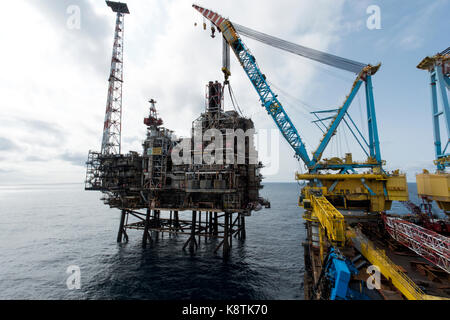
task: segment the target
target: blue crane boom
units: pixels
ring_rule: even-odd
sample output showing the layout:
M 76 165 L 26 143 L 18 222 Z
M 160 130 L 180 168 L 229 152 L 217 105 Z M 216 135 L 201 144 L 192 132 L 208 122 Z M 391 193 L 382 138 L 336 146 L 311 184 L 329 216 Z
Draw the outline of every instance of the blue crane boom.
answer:
M 274 93 L 267 82 L 265 77 L 261 72 L 253 56 L 250 51 L 240 39 L 238 39 L 233 43 L 232 48 L 239 60 L 251 82 L 255 88 L 260 98 L 262 104 L 268 113 L 272 118 L 285 138 L 294 150 L 297 156 L 298 156 L 307 164 L 311 163 L 304 144 L 297 130 Z
M 251 29 L 231 22 L 215 12 L 201 7 L 194 4 L 193 7 L 209 20 L 223 35 L 226 42 L 232 49 L 259 96 L 262 105 L 272 118 L 282 134 L 294 151 L 296 156 L 302 160 L 311 172 L 315 172 L 321 169 L 332 169 L 339 170 L 344 173 L 353 172 L 355 168 L 371 167 L 381 167 L 382 163 L 379 146 L 379 142 L 372 88 L 371 75 L 375 74 L 380 65 L 374 66 L 368 65 L 295 44 Z M 268 83 L 265 76 L 261 71 L 254 56 L 239 36 L 238 32 L 264 43 L 295 54 L 338 68 L 358 74 L 350 93 L 342 106 L 334 110 L 335 115 L 327 118 L 332 119 L 319 145 L 310 158 L 299 133 Z M 324 163 L 320 162 L 323 153 L 343 119 L 355 138 L 366 154 L 370 154 L 368 162 L 363 163 Z M 345 120 L 345 116 L 349 117 L 352 123 L 354 124 L 347 112 L 363 81 L 365 83 L 366 91 L 367 118 L 369 133 L 368 153 L 357 136 Z M 230 73 L 224 67 L 226 78 Z M 356 130 L 360 133 L 359 129 L 355 126 Z M 318 119 L 322 121 L 326 119 Z
M 196 9 L 212 22 L 222 33 L 227 43 L 232 48 L 240 63 L 258 94 L 262 105 L 272 118 L 282 134 L 287 141 L 294 150 L 297 157 L 300 157 L 307 165 L 311 162 L 301 137 L 291 120 L 278 100 L 276 95 L 272 90 L 267 82 L 265 77 L 262 73 L 254 57 L 250 51 L 245 45 L 240 38 L 230 21 L 223 18 L 215 12 L 194 5 L 192 6 Z

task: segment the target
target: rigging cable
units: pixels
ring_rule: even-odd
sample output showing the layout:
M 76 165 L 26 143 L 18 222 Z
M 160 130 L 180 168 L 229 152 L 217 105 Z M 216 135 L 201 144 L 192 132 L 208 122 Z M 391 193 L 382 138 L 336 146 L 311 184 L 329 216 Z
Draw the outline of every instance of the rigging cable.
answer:
M 231 85 L 228 81 L 228 88 L 231 100 L 233 107 L 237 113 L 238 112 L 242 117 L 243 115 L 242 110 L 240 108 L 236 98 L 233 91 L 231 87 Z M 236 109 L 237 107 L 237 111 Z
M 269 35 L 235 23 L 232 23 L 237 32 L 253 39 L 278 48 L 322 63 L 358 74 L 366 65 L 362 63 L 341 57 L 330 54 L 306 47 L 278 38 Z

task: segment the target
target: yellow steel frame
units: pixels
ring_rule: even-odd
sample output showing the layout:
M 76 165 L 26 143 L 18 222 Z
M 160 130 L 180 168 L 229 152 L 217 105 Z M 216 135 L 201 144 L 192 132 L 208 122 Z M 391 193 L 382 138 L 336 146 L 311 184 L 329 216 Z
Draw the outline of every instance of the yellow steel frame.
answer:
M 436 201 L 439 207 L 447 213 L 450 209 L 450 174 L 446 173 L 441 173 L 431 174 L 425 171 L 424 173 L 416 175 L 416 178 L 418 194 L 421 197 Z
M 394 286 L 409 300 L 450 300 L 442 297 L 428 295 L 423 292 L 409 277 L 398 268 L 398 266 L 389 259 L 383 250 L 377 249 L 365 236 L 351 228 L 346 230 L 345 218 L 327 199 L 324 195 L 319 195 L 327 189 L 323 187 L 321 188 L 315 188 L 317 195 L 309 192 L 313 189 L 307 189 L 306 193 L 308 198 L 311 203 L 311 209 L 306 212 L 303 217 L 306 221 L 319 221 L 320 256 L 323 260 L 323 251 L 325 243 L 324 231 L 329 241 L 334 245 L 340 246 L 345 244 L 346 239 L 352 239 L 363 256 L 374 265 L 378 267 L 385 278 L 391 281 Z
M 408 277 L 388 258 L 384 252 L 375 248 L 369 243 L 366 244 L 362 243 L 361 246 L 361 252 L 367 260 L 368 260 L 374 265 L 378 266 L 381 273 L 387 278 L 385 279 L 391 280 L 393 285 L 409 300 L 423 300 L 424 292 Z
M 231 24 L 229 20 L 225 19 L 219 26 L 219 30 L 220 29 L 229 45 L 232 45 L 238 38 L 238 36 L 234 28 Z
M 317 196 L 311 195 L 312 207 L 312 216 L 316 216 L 320 223 L 325 230 L 330 241 L 335 243 L 338 245 L 343 245 L 345 242 L 345 227 L 344 216 L 323 196 Z
M 405 201 L 409 199 L 406 177 L 404 174 L 394 174 L 390 175 L 369 173 L 355 174 L 312 174 L 308 173 L 302 174 L 296 173 L 296 180 L 305 180 L 310 181 L 312 185 L 318 184 L 323 187 L 310 186 L 306 186 L 302 189 L 302 193 L 305 199 L 309 200 L 309 195 L 313 189 L 321 189 L 324 196 L 334 205 L 339 208 L 349 209 L 351 206 L 347 207 L 347 202 L 352 201 L 368 201 L 367 210 L 371 212 L 382 212 L 391 208 L 392 201 Z M 335 203 L 334 199 L 344 199 L 344 205 Z
M 404 273 L 398 268 L 398 266 L 389 259 L 383 250 L 378 249 L 364 236 L 361 233 L 351 229 L 347 234 L 347 236 L 353 238 L 359 245 L 361 254 L 374 265 L 378 267 L 385 278 L 391 281 L 394 286 L 409 300 L 449 300 L 442 297 L 427 295 Z

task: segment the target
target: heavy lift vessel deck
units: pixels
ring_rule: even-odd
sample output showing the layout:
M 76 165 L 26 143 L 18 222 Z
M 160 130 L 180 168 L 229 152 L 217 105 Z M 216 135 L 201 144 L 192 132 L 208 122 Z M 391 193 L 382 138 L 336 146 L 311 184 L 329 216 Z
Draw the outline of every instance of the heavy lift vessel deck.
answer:
M 381 158 L 371 77 L 378 71 L 380 64 L 372 66 L 322 52 L 286 41 L 231 22 L 214 11 L 193 5 L 211 24 L 212 38 L 217 30 L 223 34 L 224 73 L 226 82 L 231 74 L 228 59 L 231 48 L 259 96 L 261 103 L 295 153 L 295 157 L 303 161 L 308 169 L 306 173 L 296 175 L 296 179 L 306 181 L 299 198 L 299 206 L 303 207 L 307 238 L 304 244 L 306 270 L 305 275 L 305 299 L 410 299 L 414 300 L 450 298 L 450 243 L 448 238 L 399 218 L 386 215 L 385 211 L 391 208 L 392 201 L 408 201 L 407 177 L 398 171 L 386 172 L 383 168 L 385 161 Z M 357 75 L 349 94 L 341 106 L 334 109 L 313 112 L 318 122 L 325 129 L 319 145 L 310 158 L 299 133 L 257 64 L 255 57 L 244 43 L 240 34 L 271 46 L 353 73 Z M 367 156 L 367 161 L 354 162 L 350 153 L 343 158 L 322 159 L 323 152 L 341 123 L 346 125 Z M 365 88 L 368 134 L 367 140 L 347 112 L 356 94 L 363 84 Z M 375 282 L 379 275 L 381 286 Z M 328 116 L 320 118 L 324 114 Z

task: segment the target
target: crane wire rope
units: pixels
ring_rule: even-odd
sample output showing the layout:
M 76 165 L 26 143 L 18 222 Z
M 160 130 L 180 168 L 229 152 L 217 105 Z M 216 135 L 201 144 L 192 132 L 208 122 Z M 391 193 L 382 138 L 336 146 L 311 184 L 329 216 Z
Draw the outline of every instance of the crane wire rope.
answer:
M 238 33 L 245 35 L 250 38 L 284 50 L 319 62 L 357 74 L 367 65 L 362 63 L 341 57 L 330 54 L 306 47 L 278 38 L 269 35 L 235 23 L 232 23 Z
M 239 106 L 239 105 L 236 98 L 234 94 L 234 92 L 232 88 L 230 83 L 229 82 L 225 84 L 225 86 L 228 85 L 228 89 L 230 97 L 230 99 L 232 103 L 234 110 L 240 114 L 242 117 L 243 115 L 243 113 Z

